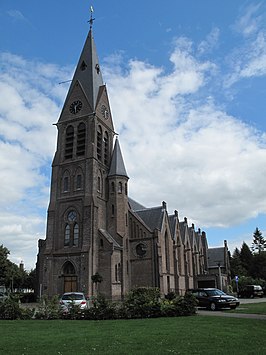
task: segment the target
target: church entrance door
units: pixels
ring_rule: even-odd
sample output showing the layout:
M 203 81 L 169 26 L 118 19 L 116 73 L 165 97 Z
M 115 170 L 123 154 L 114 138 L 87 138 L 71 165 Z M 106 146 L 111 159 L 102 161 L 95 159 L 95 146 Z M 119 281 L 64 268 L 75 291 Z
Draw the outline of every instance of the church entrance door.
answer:
M 77 292 L 77 277 L 75 276 L 64 276 L 64 292 Z
M 76 274 L 74 265 L 69 261 L 68 261 L 64 264 L 63 268 L 64 286 L 64 293 L 69 292 L 77 292 L 77 276 Z

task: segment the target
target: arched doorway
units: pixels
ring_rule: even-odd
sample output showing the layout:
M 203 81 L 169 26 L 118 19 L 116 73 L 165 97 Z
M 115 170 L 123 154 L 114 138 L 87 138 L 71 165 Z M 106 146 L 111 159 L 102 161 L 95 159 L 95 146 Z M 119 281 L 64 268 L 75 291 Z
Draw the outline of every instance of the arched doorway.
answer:
M 67 261 L 63 266 L 64 287 L 64 293 L 67 292 L 77 292 L 77 278 L 74 266 L 73 265 L 70 261 Z

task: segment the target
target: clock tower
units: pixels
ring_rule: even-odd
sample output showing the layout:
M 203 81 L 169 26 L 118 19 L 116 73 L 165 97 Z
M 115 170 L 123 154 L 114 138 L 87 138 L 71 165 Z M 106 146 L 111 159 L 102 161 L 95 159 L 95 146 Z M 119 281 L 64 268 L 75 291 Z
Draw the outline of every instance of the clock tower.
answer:
M 106 86 L 103 82 L 101 68 L 96 51 L 92 30 L 90 28 L 57 124 L 58 136 L 56 150 L 52 165 L 50 200 L 47 216 L 46 240 L 39 240 L 39 251 L 37 263 L 37 269 L 40 295 L 46 294 L 50 296 L 72 291 L 79 291 L 91 295 L 95 294 L 97 288 L 109 298 L 120 299 L 127 288 L 128 282 L 122 266 L 127 262 L 127 258 L 123 251 L 124 240 L 127 235 L 126 221 L 127 199 L 127 184 L 128 178 L 125 168 L 118 140 L 114 146 L 113 142 L 115 134 Z M 98 285 L 92 281 L 96 272 L 102 276 L 102 282 Z

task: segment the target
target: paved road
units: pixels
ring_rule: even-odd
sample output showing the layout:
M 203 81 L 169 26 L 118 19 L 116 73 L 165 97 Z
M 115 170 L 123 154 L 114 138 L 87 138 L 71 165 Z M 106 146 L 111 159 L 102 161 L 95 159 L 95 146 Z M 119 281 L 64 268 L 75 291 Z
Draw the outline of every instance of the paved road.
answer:
M 258 303 L 261 303 L 266 302 L 266 297 L 262 297 L 264 298 L 239 298 L 240 304 Z

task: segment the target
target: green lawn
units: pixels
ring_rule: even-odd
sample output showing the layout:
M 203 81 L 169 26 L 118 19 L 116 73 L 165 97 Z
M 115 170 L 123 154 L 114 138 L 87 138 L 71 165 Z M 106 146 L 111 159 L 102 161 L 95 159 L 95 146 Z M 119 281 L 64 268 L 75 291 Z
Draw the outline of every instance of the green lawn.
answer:
M 261 320 L 200 316 L 186 317 L 132 320 L 98 321 L 68 321 L 64 320 L 44 321 L 33 320 L 25 321 L 0 321 L 0 354 L 33 354 L 60 355 L 71 354 L 75 355 L 92 354 L 206 354 L 266 354 L 266 321 Z
M 266 315 L 266 301 L 261 303 L 241 304 L 240 305 L 237 309 L 232 312 L 236 313 L 240 313 L 255 314 L 261 314 Z

